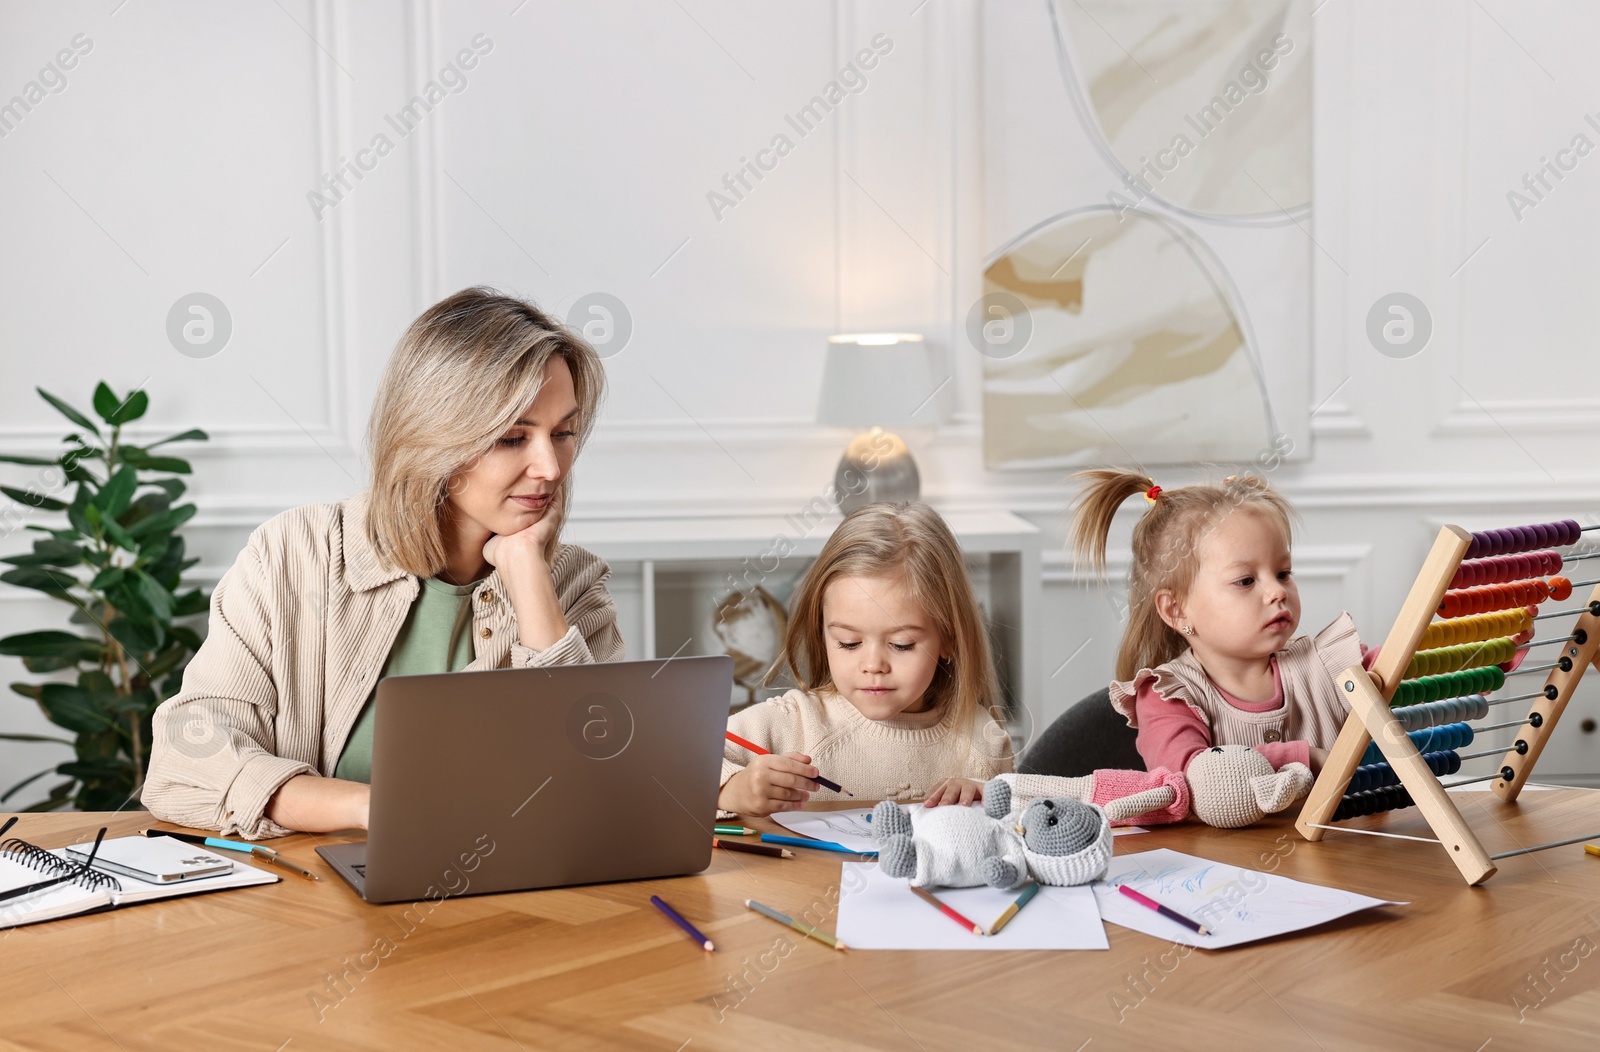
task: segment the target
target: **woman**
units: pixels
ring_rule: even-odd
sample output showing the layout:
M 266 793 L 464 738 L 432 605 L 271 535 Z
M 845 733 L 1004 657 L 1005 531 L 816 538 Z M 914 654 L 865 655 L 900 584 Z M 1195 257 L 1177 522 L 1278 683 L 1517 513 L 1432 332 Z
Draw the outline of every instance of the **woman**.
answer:
M 368 426 L 374 476 L 369 493 L 337 503 L 292 509 L 261 526 L 213 592 L 208 637 L 184 673 L 183 690 L 158 708 L 143 803 L 160 819 L 247 838 L 367 827 L 375 683 L 385 675 L 616 661 L 624 657 L 605 563 L 587 551 L 559 542 L 574 461 L 593 425 L 605 383 L 601 363 L 589 344 L 526 302 L 474 287 L 438 303 L 414 321 L 390 359 Z

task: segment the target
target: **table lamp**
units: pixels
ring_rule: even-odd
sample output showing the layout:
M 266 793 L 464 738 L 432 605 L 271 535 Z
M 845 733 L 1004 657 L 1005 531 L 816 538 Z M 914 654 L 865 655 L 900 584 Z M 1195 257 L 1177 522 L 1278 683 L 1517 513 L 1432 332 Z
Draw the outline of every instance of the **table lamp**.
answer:
M 875 501 L 912 501 L 920 497 L 920 476 L 913 457 L 903 441 L 887 428 L 937 424 L 942 417 L 940 404 L 932 397 L 936 388 L 928 349 L 921 334 L 889 333 L 860 333 L 829 336 L 817 421 L 822 425 L 864 428 L 849 444 L 834 475 L 842 513 L 846 514 Z

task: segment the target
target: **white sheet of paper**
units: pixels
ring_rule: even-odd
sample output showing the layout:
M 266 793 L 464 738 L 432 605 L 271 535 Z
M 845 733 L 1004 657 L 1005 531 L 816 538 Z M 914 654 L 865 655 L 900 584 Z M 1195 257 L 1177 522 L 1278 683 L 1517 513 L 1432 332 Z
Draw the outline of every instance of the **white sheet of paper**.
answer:
M 1166 941 L 1212 949 L 1229 947 L 1309 928 L 1373 906 L 1404 904 L 1214 862 L 1166 848 L 1113 857 L 1106 878 L 1093 886 L 1102 919 Z M 1211 934 L 1202 936 L 1121 894 L 1116 888 L 1124 882 L 1154 900 L 1210 928 Z
M 1151 831 L 1146 828 L 1135 826 L 1113 828 L 1112 832 L 1114 837 L 1127 835 L 1147 833 Z
M 877 852 L 878 845 L 867 817 L 871 814 L 872 808 L 854 808 L 834 811 L 802 812 L 782 812 L 771 815 L 773 820 L 798 835 L 834 842 L 856 851 Z
M 994 936 L 974 935 L 909 890 L 908 881 L 886 876 L 875 863 L 844 862 L 836 935 L 853 950 L 1106 950 L 1109 946 L 1091 887 L 1044 887 Z M 1019 892 L 980 887 L 959 889 L 931 889 L 943 902 L 975 922 L 988 928 L 1016 898 Z

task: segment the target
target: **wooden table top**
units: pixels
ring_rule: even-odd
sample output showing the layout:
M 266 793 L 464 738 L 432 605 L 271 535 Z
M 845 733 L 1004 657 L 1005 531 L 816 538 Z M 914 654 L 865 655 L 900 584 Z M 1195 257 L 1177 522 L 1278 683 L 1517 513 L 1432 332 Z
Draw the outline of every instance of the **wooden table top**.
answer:
M 832 931 L 843 855 L 801 850 L 793 861 L 715 851 L 710 869 L 694 877 L 443 900 L 430 912 L 364 904 L 313 852 L 314 845 L 352 838 L 297 836 L 274 844 L 323 878 L 315 883 L 286 872 L 281 883 L 138 906 L 5 932 L 0 964 L 5 1010 L 0 1049 L 58 1050 L 547 1049 L 1021 1049 L 1211 1048 L 1480 1050 L 1594 1047 L 1600 1008 L 1600 860 L 1573 846 L 1505 860 L 1485 886 L 1468 888 L 1438 846 L 1331 832 L 1321 844 L 1302 841 L 1285 815 L 1247 830 L 1223 831 L 1190 824 L 1117 839 L 1118 854 L 1163 847 L 1412 904 L 1363 912 L 1308 933 L 1225 951 L 1175 952 L 1172 944 L 1108 924 L 1109 952 L 834 952 L 744 908 L 748 896 L 798 915 L 814 905 Z M 1580 790 L 1528 792 L 1516 806 L 1484 793 L 1458 794 L 1461 809 L 1491 853 L 1600 830 L 1600 795 Z M 91 838 L 103 823 L 114 837 L 152 824 L 148 814 L 25 814 L 11 833 L 51 848 Z M 704 953 L 647 902 L 660 893 L 718 943 L 718 953 Z M 1384 815 L 1382 829 L 1426 836 L 1418 815 Z

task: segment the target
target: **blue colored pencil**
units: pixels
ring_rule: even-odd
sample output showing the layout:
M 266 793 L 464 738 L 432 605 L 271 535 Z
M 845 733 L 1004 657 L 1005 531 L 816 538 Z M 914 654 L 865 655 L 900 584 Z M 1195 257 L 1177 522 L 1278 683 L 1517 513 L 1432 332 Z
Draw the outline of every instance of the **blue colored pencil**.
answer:
M 866 856 L 874 856 L 879 853 L 875 851 L 858 851 L 834 842 L 805 838 L 801 838 L 763 833 L 760 838 L 762 842 L 816 849 Z
M 706 951 L 715 951 L 714 943 L 658 896 L 652 895 L 649 901 L 685 931 L 689 936 L 702 945 Z

